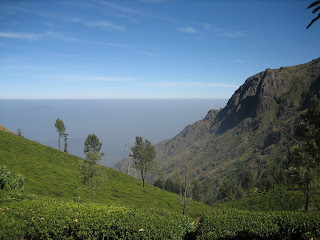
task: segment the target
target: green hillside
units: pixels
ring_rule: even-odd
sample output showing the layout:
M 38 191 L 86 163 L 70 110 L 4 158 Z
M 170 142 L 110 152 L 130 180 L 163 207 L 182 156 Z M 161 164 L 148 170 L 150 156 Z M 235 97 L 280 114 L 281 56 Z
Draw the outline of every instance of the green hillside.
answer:
M 0 131 L 0 166 L 6 166 L 14 174 L 22 174 L 25 178 L 25 190 L 27 193 L 51 197 L 58 197 L 65 200 L 73 200 L 80 196 L 86 202 L 90 202 L 90 193 L 89 189 L 80 183 L 80 173 L 78 169 L 78 165 L 80 158 L 40 144 L 7 132 Z M 141 181 L 125 174 L 116 171 L 106 167 L 103 167 L 104 182 L 99 187 L 94 190 L 94 202 L 98 203 L 131 205 L 140 206 L 162 208 L 182 213 L 179 196 L 149 185 L 144 188 L 141 185 Z M 190 216 L 195 217 L 211 207 L 193 201 L 191 205 Z

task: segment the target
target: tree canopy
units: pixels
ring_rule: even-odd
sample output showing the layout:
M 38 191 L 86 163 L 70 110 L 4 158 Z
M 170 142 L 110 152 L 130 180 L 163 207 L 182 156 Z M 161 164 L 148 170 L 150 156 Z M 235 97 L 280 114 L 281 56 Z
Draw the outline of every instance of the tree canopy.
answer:
M 60 119 L 56 119 L 55 125 L 56 129 L 56 130 L 59 134 L 58 141 L 59 150 L 61 149 L 60 144 L 60 140 L 61 136 L 65 134 L 66 128 L 62 120 Z
M 84 146 L 84 152 L 85 154 L 91 151 L 101 152 L 100 151 L 102 146 L 102 143 L 100 142 L 98 137 L 94 134 L 89 134 L 85 141 Z
M 134 166 L 138 171 L 140 171 L 143 183 L 143 188 L 144 186 L 145 178 L 147 171 L 151 168 L 152 164 L 152 160 L 156 157 L 156 152 L 154 147 L 149 140 L 145 139 L 144 141 L 142 137 L 136 137 L 136 141 L 134 146 L 130 148 L 132 153 L 129 156 L 134 159 L 133 160 Z
M 299 142 L 298 144 L 291 148 L 289 153 L 287 159 L 284 164 L 286 168 L 286 174 L 289 180 L 293 183 L 297 183 L 305 195 L 305 208 L 306 212 L 309 208 L 309 205 L 311 193 L 313 189 L 313 184 L 319 175 L 320 167 L 320 101 L 315 96 L 311 100 L 311 104 L 306 113 L 302 116 L 302 120 L 297 126 L 295 130 L 295 137 Z

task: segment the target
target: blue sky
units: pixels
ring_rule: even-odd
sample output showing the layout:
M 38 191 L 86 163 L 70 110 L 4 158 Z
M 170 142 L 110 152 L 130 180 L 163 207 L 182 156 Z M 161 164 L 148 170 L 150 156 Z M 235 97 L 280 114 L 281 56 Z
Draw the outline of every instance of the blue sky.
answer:
M 268 68 L 276 68 L 304 63 L 319 57 L 320 20 L 306 31 L 306 27 L 314 16 L 306 7 L 313 1 L 293 0 L 134 0 L 109 1 L 105 0 L 78 1 L 68 0 L 64 1 L 42 0 L 35 1 L 1 0 L 0 5 L 0 99 L 39 99 L 154 98 L 230 98 L 236 89 L 249 77 Z

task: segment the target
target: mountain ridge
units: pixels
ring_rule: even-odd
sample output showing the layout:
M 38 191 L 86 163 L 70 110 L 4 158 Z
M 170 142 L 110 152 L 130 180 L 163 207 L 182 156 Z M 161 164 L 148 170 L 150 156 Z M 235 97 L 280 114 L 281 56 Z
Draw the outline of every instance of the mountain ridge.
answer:
M 191 178 L 207 181 L 217 187 L 225 177 L 234 178 L 240 182 L 244 174 L 248 169 L 252 170 L 256 179 L 260 178 L 269 162 L 273 161 L 279 163 L 285 158 L 291 146 L 295 145 L 295 140 L 293 136 L 294 128 L 308 105 L 312 96 L 320 93 L 320 57 L 304 64 L 276 69 L 267 69 L 250 77 L 237 89 L 223 109 L 219 110 L 210 110 L 205 118 L 187 126 L 173 138 L 165 140 L 155 145 L 157 153 L 156 161 L 160 169 L 163 169 L 168 178 L 176 172 L 181 173 L 183 168 L 183 163 L 185 159 L 191 172 Z M 118 169 L 125 165 L 125 163 L 119 163 Z M 150 180 L 152 182 L 157 176 L 153 176 Z

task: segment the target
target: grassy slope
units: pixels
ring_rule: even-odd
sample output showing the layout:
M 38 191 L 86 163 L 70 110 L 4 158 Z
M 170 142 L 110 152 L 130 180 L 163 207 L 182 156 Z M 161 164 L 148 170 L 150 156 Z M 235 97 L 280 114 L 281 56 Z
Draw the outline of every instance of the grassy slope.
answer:
M 25 178 L 25 188 L 27 193 L 33 193 L 39 195 L 62 198 L 66 200 L 72 200 L 79 196 L 87 202 L 91 201 L 89 189 L 82 185 L 79 180 L 80 174 L 78 168 L 78 163 L 81 159 L 77 157 L 12 134 L 0 130 L 0 166 L 6 165 L 14 174 L 22 174 Z M 167 192 L 151 186 L 147 184 L 145 188 L 142 188 L 141 181 L 130 176 L 121 173 L 103 166 L 103 173 L 105 177 L 104 184 L 95 190 L 94 195 L 94 202 L 101 203 L 111 203 L 162 208 L 172 210 L 178 212 L 182 212 L 178 195 Z M 196 202 L 192 202 L 190 211 L 190 215 L 194 217 L 209 209 L 210 207 Z

